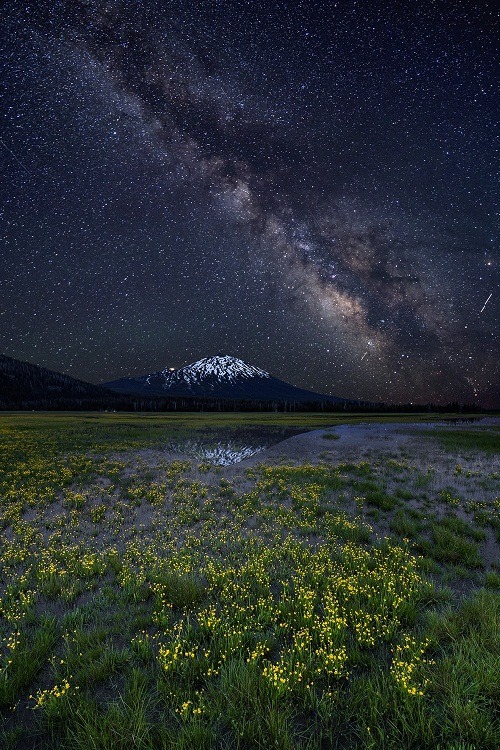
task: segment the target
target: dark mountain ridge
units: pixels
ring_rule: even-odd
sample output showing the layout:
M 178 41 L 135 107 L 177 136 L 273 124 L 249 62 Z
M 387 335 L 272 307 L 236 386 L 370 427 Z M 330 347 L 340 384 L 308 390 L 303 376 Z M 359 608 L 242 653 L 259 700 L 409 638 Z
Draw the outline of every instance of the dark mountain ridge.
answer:
M 140 378 L 126 378 L 113 382 L 115 390 L 93 384 L 29 363 L 0 354 L 0 410 L 162 412 L 315 412 L 391 412 L 488 413 L 476 404 L 449 403 L 445 405 L 427 404 L 377 404 L 325 396 L 291 386 L 261 370 L 234 358 L 231 367 L 223 367 L 224 362 L 205 364 L 216 358 L 208 358 L 185 368 L 165 371 Z M 162 390 L 166 380 L 171 390 Z M 232 389 L 231 396 L 227 396 L 229 385 Z M 131 381 L 136 391 L 131 392 Z
M 0 409 L 16 407 L 20 409 L 39 408 L 49 407 L 55 403 L 59 404 L 63 402 L 84 406 L 116 399 L 116 394 L 101 386 L 88 383 L 64 374 L 59 373 L 36 365 L 11 358 L 5 355 L 0 355 Z

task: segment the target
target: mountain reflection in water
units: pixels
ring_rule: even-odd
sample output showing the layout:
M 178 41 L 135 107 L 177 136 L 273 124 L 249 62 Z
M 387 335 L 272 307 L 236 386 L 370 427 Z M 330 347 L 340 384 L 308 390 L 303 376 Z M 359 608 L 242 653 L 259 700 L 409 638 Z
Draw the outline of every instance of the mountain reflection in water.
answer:
M 231 465 L 239 462 L 266 449 L 266 445 L 244 445 L 246 446 L 237 445 L 233 442 L 222 442 L 212 446 L 201 445 L 193 442 L 190 446 L 187 446 L 186 453 L 214 465 L 223 466 Z
M 208 431 L 200 436 L 184 438 L 171 439 L 165 447 L 173 453 L 180 453 L 206 462 L 213 465 L 220 466 L 232 465 L 263 451 L 272 446 L 304 431 L 305 430 L 293 428 L 259 427 L 258 429 L 232 430 L 220 430 Z

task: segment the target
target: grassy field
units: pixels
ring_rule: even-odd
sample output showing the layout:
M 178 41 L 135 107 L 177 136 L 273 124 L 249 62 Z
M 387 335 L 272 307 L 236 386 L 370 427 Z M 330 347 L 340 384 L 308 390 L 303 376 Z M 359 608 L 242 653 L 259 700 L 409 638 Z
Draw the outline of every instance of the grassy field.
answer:
M 348 421 L 339 415 L 227 414 L 130 415 L 120 414 L 0 414 L 0 748 L 142 749 L 275 748 L 279 750 L 333 748 L 477 750 L 500 747 L 499 698 L 500 567 L 496 553 L 500 539 L 499 430 L 474 426 L 419 431 L 434 452 L 417 457 L 405 448 L 392 455 L 334 460 L 335 433 L 327 432 L 317 463 L 284 461 L 226 470 L 203 461 L 162 459 L 161 448 L 173 436 L 284 427 L 319 429 Z M 420 417 L 403 415 L 400 420 L 418 422 Z M 378 418 L 396 422 L 397 414 Z

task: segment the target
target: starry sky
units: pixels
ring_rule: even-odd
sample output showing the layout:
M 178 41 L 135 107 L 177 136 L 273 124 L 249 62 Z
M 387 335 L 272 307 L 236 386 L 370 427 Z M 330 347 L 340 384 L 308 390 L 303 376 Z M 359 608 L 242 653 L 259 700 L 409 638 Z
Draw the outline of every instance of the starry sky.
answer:
M 94 382 L 178 367 L 214 353 L 235 355 L 297 386 L 345 397 L 395 402 L 462 401 L 500 407 L 498 196 L 498 20 L 495 2 L 413 2 L 277 0 L 108 0 L 13 0 L 1 6 L 1 142 L 0 352 Z

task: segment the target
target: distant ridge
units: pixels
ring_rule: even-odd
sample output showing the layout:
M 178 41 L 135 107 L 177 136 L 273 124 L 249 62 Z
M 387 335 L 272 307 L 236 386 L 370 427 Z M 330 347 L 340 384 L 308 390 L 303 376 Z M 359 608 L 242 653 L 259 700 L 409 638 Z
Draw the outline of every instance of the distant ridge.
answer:
M 104 386 L 119 393 L 164 396 L 189 396 L 233 399 L 295 401 L 317 401 L 343 403 L 346 399 L 317 393 L 296 387 L 274 377 L 267 372 L 240 359 L 227 355 L 218 355 L 201 359 L 177 370 L 166 369 L 135 378 L 124 378 L 104 383 Z
M 66 375 L 29 363 L 17 360 L 0 354 L 0 409 L 16 406 L 21 409 L 52 407 L 55 404 L 67 401 L 71 408 L 71 404 L 84 405 L 116 398 L 116 394 L 99 385 L 94 385 Z
M 139 378 L 125 378 L 102 386 L 89 383 L 55 371 L 0 354 L 0 410 L 13 411 L 97 411 L 150 412 L 256 411 L 305 412 L 318 410 L 332 412 L 403 412 L 407 413 L 430 412 L 463 414 L 489 412 L 476 404 L 462 404 L 451 402 L 445 405 L 427 404 L 394 404 L 365 402 L 324 395 L 294 387 L 272 376 L 265 371 L 232 357 L 222 356 L 205 358 L 178 370 L 166 370 Z

